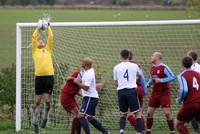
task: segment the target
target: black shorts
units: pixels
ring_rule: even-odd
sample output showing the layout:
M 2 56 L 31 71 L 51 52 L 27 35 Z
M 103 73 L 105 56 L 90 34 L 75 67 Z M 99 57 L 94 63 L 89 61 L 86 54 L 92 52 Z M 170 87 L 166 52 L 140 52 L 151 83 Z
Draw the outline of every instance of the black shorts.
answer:
M 36 76 L 35 81 L 35 94 L 38 95 L 43 95 L 41 94 L 46 93 L 50 95 L 52 94 L 54 83 L 54 77 L 52 76 Z
M 137 93 L 136 90 L 137 89 L 122 89 L 118 91 L 118 98 L 119 108 L 121 113 L 126 113 L 128 112 L 128 108 L 130 108 L 130 111 L 134 113 L 139 111 L 140 110 L 140 106 Z
M 98 100 L 98 98 L 88 97 L 84 96 L 86 97 L 83 97 L 82 104 L 80 109 L 80 113 L 83 114 L 90 116 L 95 116 L 95 113 L 99 98 Z

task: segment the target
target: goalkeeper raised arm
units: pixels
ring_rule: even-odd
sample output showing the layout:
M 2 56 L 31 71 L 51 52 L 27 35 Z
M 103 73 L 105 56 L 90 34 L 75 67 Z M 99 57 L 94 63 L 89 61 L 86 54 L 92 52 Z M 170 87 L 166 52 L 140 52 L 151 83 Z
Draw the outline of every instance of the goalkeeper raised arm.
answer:
M 49 24 L 46 20 L 41 20 L 38 22 L 38 26 L 35 30 L 32 37 L 32 55 L 34 63 L 35 73 L 35 104 L 33 108 L 33 124 L 35 133 L 39 133 L 38 120 L 38 115 L 40 112 L 40 104 L 42 97 L 42 95 L 44 95 L 46 104 L 42 118 L 42 123 L 41 127 L 45 129 L 46 125 L 48 113 L 50 109 L 51 97 L 53 89 L 54 79 L 54 71 L 52 58 L 53 38 L 53 34 L 51 28 Z M 45 44 L 42 40 L 41 36 L 39 36 L 40 31 L 45 29 L 46 28 L 47 28 L 48 34 L 47 43 Z

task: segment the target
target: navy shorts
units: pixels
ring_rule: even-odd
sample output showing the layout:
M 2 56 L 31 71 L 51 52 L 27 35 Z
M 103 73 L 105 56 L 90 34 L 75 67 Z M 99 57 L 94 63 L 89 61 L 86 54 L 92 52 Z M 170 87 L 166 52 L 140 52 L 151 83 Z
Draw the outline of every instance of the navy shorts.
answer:
M 97 98 L 89 97 L 85 96 L 84 98 L 83 96 L 82 104 L 80 109 L 80 113 L 83 114 L 90 116 L 95 116 L 95 113 L 98 102 L 99 99 Z
M 134 113 L 139 111 L 140 110 L 140 106 L 137 93 L 136 90 L 137 89 L 132 88 L 134 89 L 122 89 L 118 91 L 118 98 L 119 108 L 121 113 L 126 113 L 128 112 L 128 108 L 130 108 L 130 111 Z

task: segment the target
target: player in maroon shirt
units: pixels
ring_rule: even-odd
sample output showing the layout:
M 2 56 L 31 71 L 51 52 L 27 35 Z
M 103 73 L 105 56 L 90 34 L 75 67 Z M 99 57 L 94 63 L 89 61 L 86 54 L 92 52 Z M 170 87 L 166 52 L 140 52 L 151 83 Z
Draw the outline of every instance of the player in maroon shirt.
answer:
M 190 69 L 192 65 L 192 58 L 190 57 L 184 57 L 182 60 L 182 66 L 183 72 L 178 76 L 179 90 L 179 94 L 177 100 L 176 98 L 176 102 L 180 104 L 183 102 L 183 104 L 177 115 L 177 117 L 176 126 L 180 134 L 189 134 L 189 130 L 188 129 L 184 124 L 184 123 L 188 123 L 190 121 L 194 118 L 198 121 L 200 121 L 200 79 L 200 73 Z
M 143 78 L 138 78 L 137 81 L 137 92 L 139 103 L 140 101 L 141 111 L 142 111 L 143 102 L 143 98 L 146 94 L 146 82 L 144 78 L 144 76 L 140 76 Z M 128 120 L 132 126 L 136 129 L 136 120 L 132 113 L 129 111 L 127 117 Z M 130 62 L 137 64 L 140 68 L 142 72 L 142 70 L 140 64 L 137 62 L 132 60 L 133 54 L 130 50 L 130 56 L 129 58 Z M 145 128 L 145 120 L 143 114 L 141 118 L 142 120 L 143 128 L 143 132 Z
M 77 84 L 76 85 L 73 81 L 74 78 L 78 78 L 81 79 L 81 74 L 79 68 L 78 70 L 72 73 L 66 80 L 66 84 L 64 86 L 62 91 L 60 95 L 60 100 L 61 104 L 66 111 L 67 112 L 69 112 L 73 114 L 73 119 L 72 123 L 71 134 L 80 134 L 81 132 L 81 125 L 80 125 L 78 116 L 79 112 L 79 108 L 75 99 L 75 97 L 78 93 L 80 89 L 80 88 Z
M 172 72 L 170 68 L 166 65 L 162 63 L 162 54 L 159 52 L 154 52 L 152 56 L 151 57 L 152 66 L 150 70 L 150 78 L 147 84 L 147 87 L 151 87 L 149 86 L 153 85 L 153 90 L 151 95 L 149 99 L 147 114 L 147 119 L 146 123 L 147 129 L 146 134 L 151 134 L 151 130 L 153 123 L 153 117 L 155 110 L 161 106 L 167 119 L 167 121 L 170 131 L 171 134 L 173 134 L 175 133 L 174 128 L 174 123 L 170 108 L 170 86 L 169 82 L 175 79 L 176 78 L 174 74 Z

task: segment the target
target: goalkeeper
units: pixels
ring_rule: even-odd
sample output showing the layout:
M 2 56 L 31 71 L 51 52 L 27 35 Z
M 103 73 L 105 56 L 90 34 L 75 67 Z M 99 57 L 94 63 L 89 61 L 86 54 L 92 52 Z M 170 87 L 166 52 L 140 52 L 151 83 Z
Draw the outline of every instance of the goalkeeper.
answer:
M 35 73 L 35 103 L 33 109 L 33 124 L 35 133 L 39 133 L 38 119 L 38 115 L 40 112 L 40 103 L 43 95 L 44 95 L 46 104 L 44 110 L 42 117 L 42 122 L 41 127 L 44 128 L 46 127 L 48 113 L 50 109 L 51 97 L 53 89 L 54 79 L 54 70 L 52 60 L 53 37 L 53 34 L 51 28 L 49 24 L 49 21 L 45 20 L 41 20 L 38 22 L 38 26 L 35 30 L 32 37 L 32 55 L 34 63 Z M 39 35 L 39 32 L 45 28 L 46 26 L 48 33 L 47 43 L 46 44 L 44 43 Z

